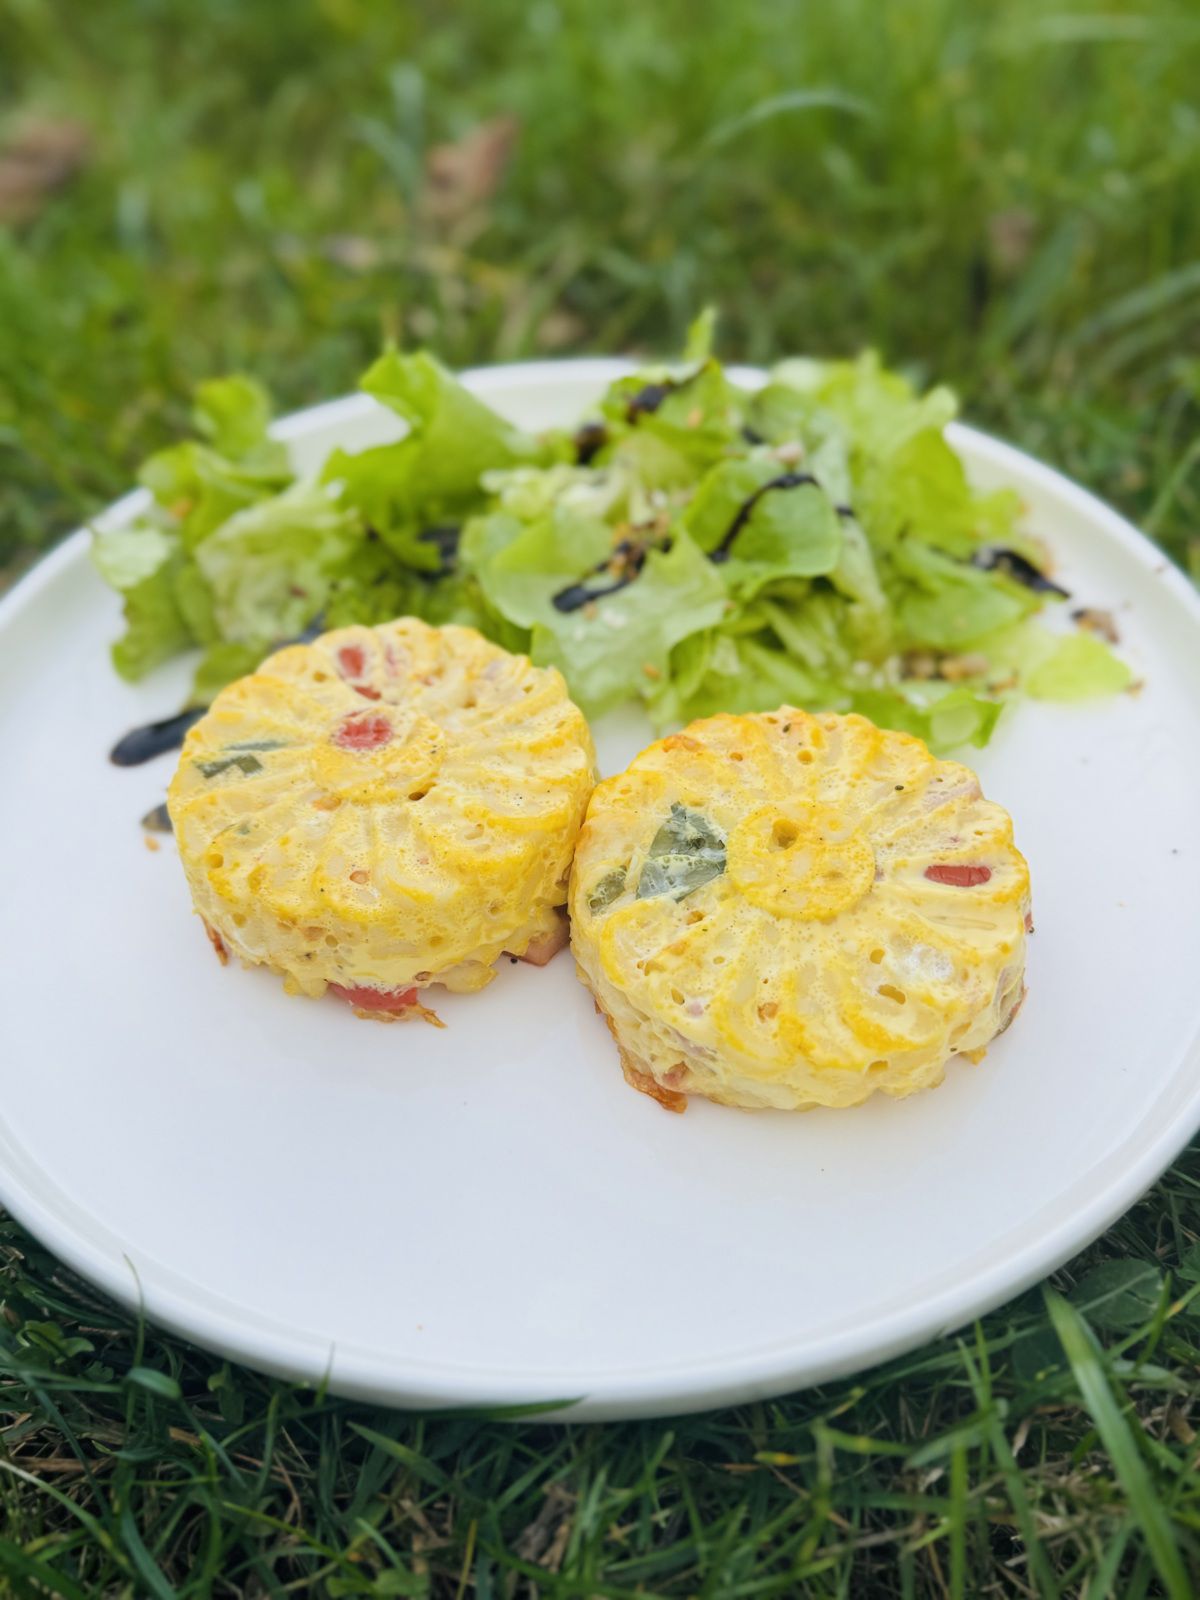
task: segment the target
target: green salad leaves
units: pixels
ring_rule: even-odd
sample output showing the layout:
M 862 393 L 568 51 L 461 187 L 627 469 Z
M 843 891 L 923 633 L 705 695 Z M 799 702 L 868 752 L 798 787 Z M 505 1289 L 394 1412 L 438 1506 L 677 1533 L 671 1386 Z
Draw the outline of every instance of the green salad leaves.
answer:
M 184 648 L 202 647 L 193 698 L 202 703 L 284 641 L 317 629 L 414 613 L 436 623 L 461 622 L 562 671 L 574 696 L 590 714 L 639 699 L 661 727 L 719 710 L 765 710 L 783 703 L 855 711 L 922 736 L 937 750 L 987 742 L 1005 702 L 1017 694 L 1070 700 L 1128 688 L 1131 672 L 1095 634 L 1047 629 L 1037 616 L 1061 598 L 1012 492 L 978 493 L 944 434 L 957 406 L 944 387 L 922 395 L 868 354 L 855 361 L 785 360 L 756 391 L 739 389 L 711 353 L 713 318 L 707 313 L 695 324 L 682 365 L 641 370 L 615 382 L 580 427 L 532 435 L 503 420 L 426 353 L 386 352 L 365 375 L 362 388 L 401 417 L 408 430 L 400 441 L 356 452 L 335 450 L 317 476 L 294 479 L 284 446 L 270 437 L 268 396 L 252 379 L 231 376 L 199 387 L 194 438 L 153 455 L 140 474 L 153 506 L 131 526 L 96 535 L 95 562 L 124 600 L 127 630 L 112 652 L 118 672 L 135 679 Z

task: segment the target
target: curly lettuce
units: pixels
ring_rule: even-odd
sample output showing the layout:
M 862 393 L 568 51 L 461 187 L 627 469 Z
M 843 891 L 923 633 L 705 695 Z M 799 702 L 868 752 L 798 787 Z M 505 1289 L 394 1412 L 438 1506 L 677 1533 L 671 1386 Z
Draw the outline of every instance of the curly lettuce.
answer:
M 323 476 L 338 487 L 342 503 L 358 514 L 407 568 L 435 574 L 443 564 L 442 546 L 430 531 L 458 525 L 481 503 L 481 478 L 489 471 L 543 461 L 544 453 L 536 440 L 506 422 L 458 382 L 431 356 L 422 352 L 408 357 L 389 349 L 364 375 L 360 388 L 403 418 L 409 430 L 400 441 L 356 452 L 334 451 Z
M 869 353 L 853 361 L 784 360 L 753 393 L 735 385 L 713 353 L 714 317 L 705 312 L 692 327 L 681 364 L 650 366 L 616 380 L 579 427 L 532 435 L 503 419 L 426 352 L 386 351 L 365 374 L 361 387 L 405 423 L 399 441 L 356 452 L 334 450 L 316 480 L 294 481 L 283 446 L 270 436 L 270 400 L 254 380 L 237 376 L 202 385 L 195 396 L 195 437 L 156 453 L 141 470 L 154 504 L 133 526 L 97 535 L 96 565 L 125 602 L 126 635 L 113 649 L 118 671 L 135 678 L 192 644 L 204 647 L 194 693 L 201 702 L 284 640 L 317 629 L 414 613 L 436 623 L 459 621 L 562 671 L 574 696 L 591 714 L 640 700 L 661 727 L 719 710 L 765 710 L 784 702 L 860 713 L 923 737 L 937 750 L 987 742 L 1006 703 L 1020 695 L 1069 701 L 1130 688 L 1132 672 L 1095 634 L 1048 628 L 1041 618 L 1062 596 L 1011 492 L 978 492 L 945 435 L 957 402 L 944 386 L 921 393 Z

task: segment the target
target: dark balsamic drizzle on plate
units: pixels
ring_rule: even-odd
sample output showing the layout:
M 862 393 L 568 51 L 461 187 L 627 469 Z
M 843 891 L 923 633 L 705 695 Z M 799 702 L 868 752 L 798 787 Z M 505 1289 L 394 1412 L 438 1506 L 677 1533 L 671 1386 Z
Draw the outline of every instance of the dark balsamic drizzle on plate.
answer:
M 998 570 L 1003 575 L 1035 592 L 1053 594 L 1065 599 L 1070 598 L 1070 592 L 1052 580 L 1019 551 L 1005 547 L 989 547 L 975 553 L 971 559 L 971 564 L 983 570 Z
M 173 827 L 166 803 L 162 802 L 146 813 L 141 820 L 141 827 L 148 832 L 155 833 L 173 833 Z
M 166 752 L 180 748 L 187 732 L 205 713 L 207 706 L 190 706 L 173 716 L 134 728 L 117 740 L 109 754 L 110 761 L 117 766 L 126 767 L 140 765 Z M 322 612 L 316 616 L 304 630 L 290 637 L 277 641 L 273 648 L 280 649 L 290 645 L 311 643 L 326 630 L 324 616 Z
M 320 613 L 308 626 L 299 633 L 285 640 L 280 641 L 274 648 L 282 648 L 287 645 L 311 643 L 326 630 L 324 614 Z
M 109 758 L 113 764 L 123 767 L 140 765 L 164 753 L 181 747 L 186 733 L 202 716 L 206 708 L 192 705 L 174 716 L 132 729 L 120 738 L 111 749 Z

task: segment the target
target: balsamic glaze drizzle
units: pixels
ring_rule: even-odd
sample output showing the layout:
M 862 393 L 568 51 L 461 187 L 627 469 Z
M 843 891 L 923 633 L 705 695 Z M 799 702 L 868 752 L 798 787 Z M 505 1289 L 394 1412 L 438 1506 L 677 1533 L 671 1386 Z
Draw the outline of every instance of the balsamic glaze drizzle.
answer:
M 1019 551 L 1005 547 L 989 547 L 975 553 L 971 558 L 971 564 L 983 570 L 998 570 L 1004 575 L 1035 592 L 1054 594 L 1064 599 L 1071 598 L 1068 591 L 1048 577 Z
M 552 595 L 552 604 L 560 613 L 570 613 L 592 602 L 618 592 L 629 585 L 642 569 L 640 561 L 636 566 L 608 584 L 588 586 L 585 582 L 570 585 Z
M 620 591 L 633 582 L 642 570 L 651 547 L 625 538 L 616 545 L 611 555 L 591 569 L 593 574 L 605 574 L 611 572 L 615 561 L 619 563 L 621 569 L 610 584 L 589 584 L 586 580 L 566 586 L 551 597 L 551 603 L 560 613 L 569 613 L 579 609 L 591 602 Z M 670 540 L 652 547 L 665 551 L 670 548 Z
M 453 571 L 456 565 L 462 529 L 460 524 L 440 524 L 425 528 L 417 534 L 417 541 L 433 545 L 437 549 L 440 563 L 436 576 L 443 576 Z
M 109 754 L 110 761 L 117 766 L 126 767 L 140 765 L 164 753 L 181 747 L 186 733 L 205 713 L 207 706 L 189 706 L 174 716 L 133 728 L 116 741 Z M 289 645 L 310 643 L 326 631 L 325 614 L 319 613 L 301 632 L 276 642 L 272 649 L 281 649 Z
M 327 629 L 323 612 L 319 613 L 306 628 L 299 633 L 287 639 L 281 641 L 273 647 L 278 649 L 290 644 L 304 644 L 311 643 Z
M 141 821 L 142 828 L 148 832 L 161 833 L 173 833 L 173 827 L 166 803 L 162 802 L 147 812 Z
M 743 502 L 721 542 L 709 552 L 709 559 L 718 565 L 730 559 L 732 545 L 748 521 L 759 500 L 769 491 L 788 489 L 806 485 L 817 485 L 817 480 L 811 473 L 786 472 L 768 481 L 762 485 Z
M 563 613 L 569 613 L 627 587 L 640 574 L 650 549 L 669 550 L 670 540 L 650 546 L 624 539 L 615 548 L 611 555 L 591 570 L 594 575 L 611 573 L 616 561 L 620 569 L 613 581 L 603 584 L 589 583 L 586 579 L 566 586 L 550 598 L 555 609 Z M 759 499 L 768 491 L 818 484 L 818 480 L 809 473 L 787 472 L 769 480 L 744 501 L 720 544 L 708 553 L 710 561 L 719 564 L 729 559 L 732 545 L 748 520 Z M 840 518 L 853 518 L 855 514 L 851 506 L 839 505 L 834 508 Z
M 206 707 L 192 706 L 172 717 L 134 728 L 121 737 L 111 749 L 109 759 L 115 765 L 125 767 L 139 765 L 163 753 L 180 747 L 187 732 L 204 713 Z
M 588 465 L 608 442 L 608 432 L 606 424 L 602 421 L 589 421 L 582 424 L 573 435 L 572 441 L 576 454 L 576 460 L 579 465 Z
M 633 424 L 641 414 L 650 414 L 656 411 L 670 395 L 692 380 L 690 379 L 676 380 L 667 378 L 661 381 L 648 383 L 629 398 L 626 409 L 626 419 Z

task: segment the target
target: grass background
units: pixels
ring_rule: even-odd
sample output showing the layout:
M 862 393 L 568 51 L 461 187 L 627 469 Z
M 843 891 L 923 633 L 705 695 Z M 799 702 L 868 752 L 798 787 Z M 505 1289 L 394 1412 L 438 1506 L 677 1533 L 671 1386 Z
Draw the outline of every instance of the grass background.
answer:
M 951 380 L 973 419 L 1019 442 L 1113 500 L 1200 575 L 1200 104 L 1200 14 L 1191 0 L 1052 7 L 1029 0 L 850 0 L 750 6 L 668 0 L 636 8 L 547 0 L 375 5 L 365 0 L 90 0 L 0 0 L 0 570 L 8 576 L 129 483 L 137 459 L 184 426 L 193 381 L 236 366 L 257 372 L 288 409 L 348 390 L 385 335 L 433 345 L 456 364 L 575 351 L 669 350 L 705 300 L 723 307 L 722 353 L 753 362 L 784 352 L 845 353 L 871 343 L 914 374 Z M 385 1414 L 258 1378 L 133 1323 L 66 1273 L 11 1221 L 0 1224 L 0 1587 L 16 1595 L 746 1596 L 1192 1596 L 1199 1588 L 1200 1152 L 1194 1147 L 1119 1226 L 1054 1280 L 968 1331 L 856 1379 L 776 1402 L 669 1423 L 574 1428 Z

